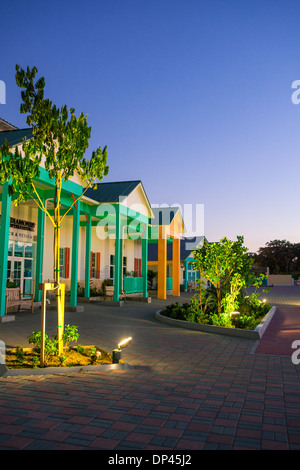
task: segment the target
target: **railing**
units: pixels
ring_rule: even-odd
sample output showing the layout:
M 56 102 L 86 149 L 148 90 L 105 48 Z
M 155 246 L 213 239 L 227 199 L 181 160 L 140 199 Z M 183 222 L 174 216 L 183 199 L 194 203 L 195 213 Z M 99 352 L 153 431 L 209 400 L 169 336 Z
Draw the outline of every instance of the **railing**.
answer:
M 173 278 L 167 277 L 167 290 L 172 290 L 173 288 Z
M 126 291 L 126 294 L 134 293 L 138 293 L 143 292 L 143 277 L 128 277 L 124 276 L 123 281 L 123 290 Z

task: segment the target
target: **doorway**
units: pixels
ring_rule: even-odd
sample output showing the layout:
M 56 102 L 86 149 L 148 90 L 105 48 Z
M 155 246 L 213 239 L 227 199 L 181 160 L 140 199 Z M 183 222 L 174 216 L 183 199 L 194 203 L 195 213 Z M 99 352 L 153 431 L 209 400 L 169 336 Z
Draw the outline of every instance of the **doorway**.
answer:
M 21 292 L 23 296 L 30 295 L 33 293 L 34 270 L 34 244 L 25 242 L 15 241 L 10 240 L 9 243 L 8 257 L 7 278 L 8 281 L 12 282 L 15 287 L 21 287 Z

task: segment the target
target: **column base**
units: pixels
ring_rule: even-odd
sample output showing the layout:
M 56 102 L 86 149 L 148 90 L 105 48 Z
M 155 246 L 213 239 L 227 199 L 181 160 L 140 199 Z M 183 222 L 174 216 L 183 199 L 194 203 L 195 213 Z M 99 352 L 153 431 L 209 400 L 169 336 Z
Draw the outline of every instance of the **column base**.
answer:
M 15 321 L 15 315 L 7 315 L 3 316 L 0 316 L 0 323 L 3 323 Z

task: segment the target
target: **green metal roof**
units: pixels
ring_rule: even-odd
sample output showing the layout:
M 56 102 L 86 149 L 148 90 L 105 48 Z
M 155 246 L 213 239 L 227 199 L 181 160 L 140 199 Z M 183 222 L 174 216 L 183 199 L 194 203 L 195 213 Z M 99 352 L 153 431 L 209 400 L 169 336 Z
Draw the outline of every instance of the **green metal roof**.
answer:
M 0 145 L 3 145 L 6 138 L 10 147 L 11 147 L 18 144 L 22 141 L 23 137 L 28 139 L 32 137 L 32 130 L 31 128 L 28 128 L 24 129 L 20 129 L 8 131 L 1 131 L 0 134 Z
M 90 188 L 85 192 L 85 196 L 98 202 L 105 202 L 110 203 L 119 202 L 119 196 L 127 196 L 142 182 L 139 180 L 137 181 L 130 181 L 118 182 L 104 183 L 102 182 L 97 184 L 97 189 Z

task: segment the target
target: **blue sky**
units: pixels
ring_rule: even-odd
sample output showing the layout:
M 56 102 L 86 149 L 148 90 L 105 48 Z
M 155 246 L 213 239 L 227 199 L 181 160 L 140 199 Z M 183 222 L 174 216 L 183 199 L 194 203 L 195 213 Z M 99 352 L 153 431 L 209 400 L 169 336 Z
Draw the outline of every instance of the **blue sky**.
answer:
M 204 232 L 209 241 L 216 241 L 225 236 L 233 239 L 242 234 L 250 251 L 255 251 L 267 242 L 277 238 L 299 243 L 300 107 L 292 103 L 292 82 L 300 79 L 300 2 L 291 0 L 238 1 L 209 0 L 70 0 L 46 2 L 10 0 L 1 6 L 1 46 L 0 79 L 6 83 L 6 105 L 0 104 L 0 116 L 19 127 L 26 127 L 25 117 L 19 114 L 20 94 L 14 78 L 16 62 L 23 67 L 35 65 L 46 80 L 46 95 L 59 106 L 66 104 L 87 115 L 92 131 L 90 153 L 99 146 L 108 145 L 110 173 L 104 181 L 115 181 L 141 179 L 151 203 L 156 204 L 204 205 Z

